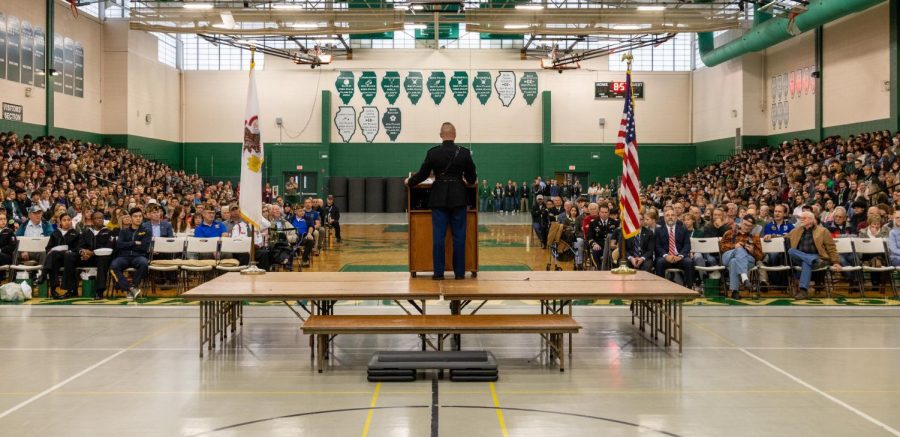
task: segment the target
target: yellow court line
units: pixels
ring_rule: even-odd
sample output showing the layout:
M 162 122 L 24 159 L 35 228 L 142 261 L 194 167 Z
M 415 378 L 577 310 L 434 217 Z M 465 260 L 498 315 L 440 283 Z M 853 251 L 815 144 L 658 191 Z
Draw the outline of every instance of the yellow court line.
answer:
M 369 409 L 362 433 L 362 437 L 367 437 L 371 423 L 374 411 L 372 408 L 376 406 L 381 386 L 381 383 L 377 383 L 376 387 L 371 400 Z
M 505 422 L 503 414 L 500 405 L 495 387 L 495 385 L 492 381 L 489 385 L 495 409 L 503 437 L 508 437 L 509 435 Z

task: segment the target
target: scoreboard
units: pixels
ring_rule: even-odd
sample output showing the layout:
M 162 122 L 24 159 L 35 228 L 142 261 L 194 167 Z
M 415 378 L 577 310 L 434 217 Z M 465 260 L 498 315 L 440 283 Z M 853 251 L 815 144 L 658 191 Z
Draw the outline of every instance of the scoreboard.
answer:
M 624 99 L 626 90 L 626 82 L 622 81 L 615 81 L 611 82 L 595 82 L 595 99 Z M 644 96 L 643 82 L 632 82 L 632 86 L 633 94 L 635 99 L 642 99 Z

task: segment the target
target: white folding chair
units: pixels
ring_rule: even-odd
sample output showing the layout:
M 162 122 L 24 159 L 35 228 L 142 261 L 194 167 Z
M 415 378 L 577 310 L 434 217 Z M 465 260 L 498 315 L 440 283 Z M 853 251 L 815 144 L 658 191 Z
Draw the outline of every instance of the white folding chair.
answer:
M 13 276 L 21 272 L 27 272 L 30 278 L 35 273 L 41 271 L 44 267 L 39 263 L 33 265 L 19 264 L 19 258 L 21 253 L 26 252 L 45 252 L 50 237 L 41 237 L 17 237 L 18 244 L 11 268 Z
M 836 273 L 849 273 L 848 288 L 855 282 L 862 296 L 864 293 L 864 286 L 861 272 L 862 268 L 859 264 L 858 258 L 854 249 L 852 238 L 834 238 L 838 256 L 842 255 L 849 256 L 852 264 L 844 266 L 838 271 L 831 266 L 832 276 Z
M 251 249 L 251 239 L 248 237 L 238 237 L 234 238 L 222 238 L 221 242 L 220 253 L 241 254 L 246 254 L 249 256 Z M 215 270 L 223 272 L 236 272 L 246 269 L 248 265 L 229 266 L 217 265 Z
M 153 247 L 149 266 L 148 267 L 148 280 L 150 281 L 152 294 L 156 292 L 156 282 L 152 277 L 154 273 L 165 273 L 176 272 L 176 277 L 179 270 L 179 264 L 163 263 L 159 261 L 173 259 L 178 260 L 183 259 L 187 237 L 153 237 Z M 159 259 L 153 259 L 158 254 L 164 254 L 168 256 Z
M 716 255 L 717 259 L 721 261 L 721 254 L 719 245 L 720 241 L 720 237 L 713 237 L 709 238 L 690 238 L 692 252 L 705 255 L 712 254 Z M 696 262 L 694 267 L 697 272 L 702 272 L 708 275 L 714 272 L 722 273 L 728 268 L 721 264 L 705 266 L 699 266 Z M 720 286 L 719 285 L 720 292 L 723 288 L 723 284 L 727 281 L 722 277 L 719 282 Z
M 217 260 L 218 248 L 220 242 L 220 238 L 200 238 L 192 237 L 187 239 L 187 246 L 186 250 L 187 256 L 196 255 L 200 259 L 210 259 Z M 181 269 L 184 274 L 184 288 L 186 291 L 189 281 L 189 275 L 198 276 L 202 278 L 206 275 L 215 270 L 215 265 L 194 266 L 188 265 L 182 265 Z
M 761 262 L 757 263 L 756 270 L 760 272 L 788 272 L 787 289 L 788 294 L 792 294 L 792 278 L 790 274 L 791 269 L 790 260 L 786 253 L 785 246 L 785 237 L 776 237 L 768 241 L 762 240 L 762 250 L 764 257 L 769 254 L 776 255 L 781 255 L 784 260 L 782 264 L 769 266 Z M 759 300 L 762 287 L 759 273 L 754 278 L 757 299 Z M 767 290 L 775 287 L 770 285 L 766 286 Z
M 860 257 L 869 255 L 871 260 L 881 259 L 881 266 L 867 266 L 861 262 L 863 273 L 869 273 L 872 279 L 874 274 L 892 273 L 888 275 L 892 292 L 897 298 L 897 292 L 893 278 L 893 272 L 895 268 L 891 266 L 886 243 L 883 238 L 853 238 L 853 244 L 856 254 Z M 863 292 L 862 297 L 866 297 Z

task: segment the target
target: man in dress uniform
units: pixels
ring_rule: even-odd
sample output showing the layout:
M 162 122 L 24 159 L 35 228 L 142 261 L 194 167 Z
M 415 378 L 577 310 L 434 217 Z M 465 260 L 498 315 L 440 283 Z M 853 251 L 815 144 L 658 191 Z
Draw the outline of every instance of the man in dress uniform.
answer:
M 434 173 L 434 182 L 430 193 L 428 206 L 432 211 L 433 235 L 433 279 L 440 280 L 444 278 L 445 255 L 445 239 L 448 223 L 450 227 L 453 243 L 453 264 L 455 279 L 464 279 L 465 275 L 466 212 L 467 204 L 465 184 L 477 181 L 476 168 L 469 150 L 455 144 L 456 132 L 454 125 L 445 122 L 441 127 L 440 135 L 442 144 L 429 150 L 423 163 L 416 174 L 407 179 L 406 184 L 411 187 L 417 185 Z

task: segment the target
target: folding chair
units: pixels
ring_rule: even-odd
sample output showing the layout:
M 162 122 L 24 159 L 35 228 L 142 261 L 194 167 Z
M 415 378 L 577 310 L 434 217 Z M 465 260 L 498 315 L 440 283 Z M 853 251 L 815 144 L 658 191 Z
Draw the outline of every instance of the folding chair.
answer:
M 888 278 L 894 297 L 898 297 L 892 274 L 896 269 L 890 263 L 887 246 L 885 240 L 881 238 L 853 238 L 853 245 L 857 256 L 861 257 L 867 255 L 871 255 L 871 261 L 880 259 L 882 266 L 867 266 L 861 262 L 863 273 L 869 272 L 871 280 L 873 274 L 889 273 Z M 866 297 L 863 292 L 862 297 Z
M 861 296 L 864 295 L 864 287 L 860 264 L 854 248 L 853 242 L 851 238 L 836 238 L 835 241 L 837 251 L 839 255 L 849 255 L 852 265 L 842 266 L 840 271 L 831 268 L 833 278 L 835 273 L 849 273 L 848 286 L 848 291 L 855 281 Z
M 218 254 L 219 238 L 193 238 L 188 238 L 186 251 L 187 255 L 196 254 L 202 259 L 209 259 L 218 260 Z M 186 290 L 189 283 L 189 276 L 193 275 L 199 277 L 201 281 L 205 281 L 215 269 L 215 265 L 194 266 L 188 265 L 181 265 L 181 269 L 184 274 L 184 289 Z
M 187 237 L 176 237 L 172 238 L 166 237 L 154 237 L 150 263 L 148 267 L 148 279 L 151 285 L 151 293 L 156 293 L 156 287 L 157 283 L 153 278 L 153 273 L 168 273 L 175 272 L 177 277 L 179 269 L 179 264 L 161 263 L 153 258 L 155 254 L 163 254 L 172 255 L 173 259 L 178 260 L 183 259 Z M 178 289 L 175 291 L 180 294 Z
M 721 238 L 715 237 L 710 238 L 690 238 L 692 252 L 704 255 L 711 254 L 715 254 L 718 260 L 722 260 L 719 243 Z M 720 264 L 708 266 L 700 266 L 695 264 L 694 268 L 698 272 L 702 272 L 708 275 L 714 272 L 719 272 L 723 276 L 719 281 L 719 288 L 720 292 L 725 288 L 724 285 L 726 282 L 724 277 L 724 273 L 727 268 L 726 266 Z
M 769 241 L 762 240 L 762 250 L 764 257 L 770 254 L 783 256 L 784 262 L 780 265 L 769 266 L 759 261 L 755 270 L 756 274 L 752 276 L 755 287 L 757 300 L 761 297 L 762 286 L 759 272 L 785 272 L 789 273 L 792 269 L 790 263 L 790 259 L 787 254 L 785 248 L 785 241 L 784 237 L 773 238 Z M 786 291 L 792 295 L 792 276 L 788 274 L 788 278 Z M 775 288 L 775 286 L 767 285 L 766 290 Z
M 33 274 L 39 272 L 43 269 L 43 265 L 39 264 L 32 265 L 18 264 L 20 253 L 27 252 L 45 252 L 50 237 L 17 237 L 18 244 L 13 259 L 13 265 L 9 268 L 16 273 L 11 273 L 13 276 L 19 272 L 27 272 L 29 278 L 33 280 Z
M 221 242 L 220 253 L 241 254 L 245 254 L 249 255 L 251 251 L 251 238 L 236 237 L 238 238 L 222 238 Z M 216 270 L 220 272 L 237 272 L 246 269 L 248 265 L 229 266 L 217 265 Z

